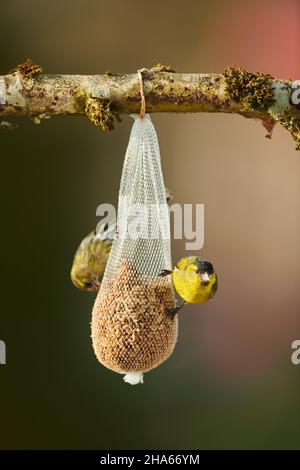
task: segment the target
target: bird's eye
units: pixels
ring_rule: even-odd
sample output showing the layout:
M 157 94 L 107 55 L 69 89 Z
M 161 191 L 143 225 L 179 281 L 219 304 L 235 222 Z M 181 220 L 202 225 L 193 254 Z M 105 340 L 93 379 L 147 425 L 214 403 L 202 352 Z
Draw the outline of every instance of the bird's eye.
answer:
M 85 288 L 89 288 L 93 287 L 93 284 L 90 282 L 85 282 L 84 284 Z

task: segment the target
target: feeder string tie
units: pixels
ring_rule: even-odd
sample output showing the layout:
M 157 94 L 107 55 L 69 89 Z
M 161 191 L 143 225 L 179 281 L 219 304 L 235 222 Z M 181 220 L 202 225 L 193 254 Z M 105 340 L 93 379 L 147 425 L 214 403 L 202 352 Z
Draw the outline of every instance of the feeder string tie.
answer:
M 144 90 L 143 77 L 142 73 L 142 69 L 139 69 L 137 73 L 139 73 L 138 74 L 140 85 L 141 104 L 140 109 L 140 116 L 142 120 L 145 116 L 146 108 L 146 104 Z

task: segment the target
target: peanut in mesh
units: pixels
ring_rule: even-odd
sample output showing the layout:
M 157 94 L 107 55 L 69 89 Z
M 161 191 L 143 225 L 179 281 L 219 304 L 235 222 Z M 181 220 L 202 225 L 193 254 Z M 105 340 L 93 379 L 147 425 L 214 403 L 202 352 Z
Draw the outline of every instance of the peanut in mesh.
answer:
M 120 264 L 116 277 L 110 281 L 106 281 L 105 288 L 100 290 L 94 306 L 92 320 L 92 335 L 94 351 L 99 361 L 108 368 L 118 373 L 139 372 L 145 372 L 150 370 L 162 363 L 172 354 L 177 338 L 178 322 L 177 317 L 173 318 L 169 315 L 169 310 L 175 307 L 175 297 L 169 280 L 165 278 L 139 275 L 130 262 L 123 260 Z

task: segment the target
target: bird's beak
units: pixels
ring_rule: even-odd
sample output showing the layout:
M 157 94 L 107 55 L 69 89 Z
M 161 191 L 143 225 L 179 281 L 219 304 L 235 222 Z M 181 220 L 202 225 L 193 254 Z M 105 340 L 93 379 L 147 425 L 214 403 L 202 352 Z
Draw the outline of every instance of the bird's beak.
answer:
M 209 284 L 211 278 L 212 277 L 208 275 L 210 274 L 204 273 L 201 276 L 201 278 L 202 284 L 206 285 Z
M 99 291 L 100 287 L 100 283 L 98 279 L 96 278 L 94 278 L 92 282 L 93 286 L 92 291 L 96 291 L 95 292 Z

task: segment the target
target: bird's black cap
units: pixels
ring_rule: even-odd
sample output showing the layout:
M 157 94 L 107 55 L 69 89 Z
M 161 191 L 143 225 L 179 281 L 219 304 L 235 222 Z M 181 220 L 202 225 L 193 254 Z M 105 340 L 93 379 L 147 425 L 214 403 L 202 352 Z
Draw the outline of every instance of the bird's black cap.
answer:
M 214 269 L 212 263 L 208 262 L 210 261 L 203 260 L 201 260 L 196 263 L 198 268 L 197 271 L 197 272 L 202 273 L 206 273 L 211 276 L 212 275 L 214 274 Z

